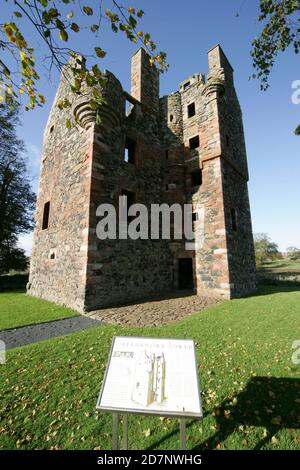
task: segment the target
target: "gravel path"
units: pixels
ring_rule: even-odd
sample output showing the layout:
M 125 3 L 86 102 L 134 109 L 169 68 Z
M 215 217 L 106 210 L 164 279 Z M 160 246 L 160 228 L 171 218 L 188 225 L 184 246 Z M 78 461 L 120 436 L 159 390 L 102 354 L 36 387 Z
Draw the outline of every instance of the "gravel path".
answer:
M 77 316 L 75 317 L 32 325 L 6 330 L 0 331 L 0 340 L 4 340 L 7 349 L 11 349 L 17 347 L 22 346 L 60 336 L 63 336 L 78 331 L 100 325 L 103 322 L 83 316 Z
M 222 299 L 213 297 L 200 296 L 188 291 L 174 291 L 170 293 L 156 298 L 154 297 L 129 305 L 112 308 L 107 308 L 90 312 L 88 315 L 92 318 L 113 324 L 131 326 L 153 326 L 162 325 L 175 322 L 183 319 L 193 314 L 223 301 Z

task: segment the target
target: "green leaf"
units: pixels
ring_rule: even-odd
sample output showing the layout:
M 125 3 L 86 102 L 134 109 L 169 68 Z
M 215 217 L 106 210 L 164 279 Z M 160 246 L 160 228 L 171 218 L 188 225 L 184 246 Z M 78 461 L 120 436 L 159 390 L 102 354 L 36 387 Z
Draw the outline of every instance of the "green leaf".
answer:
M 46 11 L 43 11 L 42 14 L 42 18 L 45 24 L 47 25 L 49 24 L 51 19 L 50 18 L 50 17 Z
M 95 81 L 95 77 L 93 75 L 89 74 L 87 74 L 86 77 L 86 82 L 88 86 L 94 86 L 96 82 Z
M 93 9 L 91 7 L 87 6 L 83 6 L 83 12 L 89 16 L 92 16 L 93 14 Z
M 63 22 L 58 19 L 57 18 L 55 22 L 57 27 L 57 28 L 61 30 L 65 30 L 65 26 Z
M 94 49 L 96 53 L 96 55 L 100 58 L 104 58 L 106 54 L 106 52 L 102 49 L 99 47 L 95 47 Z
M 90 100 L 89 103 L 92 110 L 96 110 L 97 108 L 97 102 L 94 100 Z
M 45 104 L 45 98 L 42 94 L 38 94 L 38 96 L 40 100 L 41 103 L 44 104 Z
M 14 12 L 14 15 L 19 18 L 23 17 L 21 16 L 23 15 L 19 12 L 18 11 Z
M 54 19 L 58 17 L 59 15 L 60 17 L 60 14 L 56 8 L 51 8 L 48 10 L 48 14 L 51 19 Z
M 67 40 L 68 42 L 68 32 L 67 34 L 66 30 L 61 30 L 59 34 L 59 36 L 61 40 L 66 42 Z
M 97 76 L 101 74 L 101 73 L 97 64 L 95 64 L 92 66 L 92 70 L 95 76 Z
M 129 23 L 131 28 L 135 28 L 137 23 L 137 22 L 133 16 L 131 14 L 128 19 Z
M 71 25 L 71 29 L 75 32 L 79 32 L 80 30 L 79 26 L 78 25 L 78 24 L 73 22 Z
M 74 87 L 76 91 L 79 91 L 81 87 L 81 80 L 77 78 L 75 78 L 74 83 Z

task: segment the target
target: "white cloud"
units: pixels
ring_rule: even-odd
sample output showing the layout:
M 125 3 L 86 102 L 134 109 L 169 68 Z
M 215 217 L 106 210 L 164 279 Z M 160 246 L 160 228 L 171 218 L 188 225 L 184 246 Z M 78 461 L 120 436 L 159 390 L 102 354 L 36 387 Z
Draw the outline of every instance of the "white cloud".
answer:
M 23 249 L 25 250 L 27 256 L 30 256 L 32 247 L 33 237 L 33 232 L 19 236 L 18 241 L 18 246 Z

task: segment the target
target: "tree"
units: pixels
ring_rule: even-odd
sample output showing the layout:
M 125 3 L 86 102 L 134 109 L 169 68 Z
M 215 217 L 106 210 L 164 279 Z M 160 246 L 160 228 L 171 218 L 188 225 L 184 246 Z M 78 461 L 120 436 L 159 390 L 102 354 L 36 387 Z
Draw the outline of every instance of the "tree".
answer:
M 0 249 L 0 275 L 5 274 L 12 270 L 17 271 L 27 271 L 29 264 L 29 260 L 25 253 L 24 249 L 19 248 L 14 245 L 12 246 L 9 245 L 4 248 Z
M 298 54 L 300 49 L 300 0 L 260 0 L 260 10 L 259 21 L 265 23 L 261 33 L 258 38 L 254 38 L 252 51 L 253 65 L 257 72 L 252 76 L 261 79 L 261 89 L 266 90 L 269 86 L 269 77 L 277 57 L 280 52 L 284 52 L 289 47 L 293 47 L 295 54 Z M 294 131 L 296 135 L 300 135 L 300 124 Z
M 9 109 L 8 106 L 0 105 L 0 272 L 6 272 L 10 269 L 22 269 L 27 263 L 25 255 L 23 250 L 17 248 L 17 239 L 19 234 L 25 233 L 33 228 L 33 212 L 35 200 L 35 196 L 31 188 L 30 182 L 27 173 L 24 152 L 24 143 L 16 137 L 16 127 L 18 123 L 18 109 Z
M 281 255 L 278 249 L 278 245 L 271 241 L 270 237 L 264 233 L 259 233 L 254 235 L 254 243 L 256 262 L 258 266 L 270 261 L 280 258 Z
M 12 107 L 20 102 L 20 94 L 28 98 L 25 110 L 33 109 L 37 106 L 42 106 L 45 102 L 44 96 L 38 88 L 40 78 L 37 70 L 39 63 L 47 61 L 49 73 L 55 66 L 70 82 L 71 89 L 75 95 L 85 93 L 88 86 L 92 95 L 91 106 L 95 107 L 101 103 L 101 94 L 97 85 L 103 85 L 103 75 L 100 70 L 97 63 L 92 64 L 89 70 L 81 66 L 85 62 L 86 56 L 80 51 L 69 46 L 71 40 L 77 35 L 89 33 L 93 35 L 91 53 L 92 57 L 102 58 L 107 54 L 100 46 L 98 37 L 102 21 L 108 21 L 114 33 L 121 32 L 131 41 L 135 43 L 140 42 L 147 50 L 151 58 L 151 62 L 157 64 L 162 71 L 167 68 L 165 52 L 156 52 L 156 45 L 152 40 L 150 35 L 138 29 L 138 23 L 144 14 L 144 10 L 136 10 L 132 7 L 121 6 L 116 0 L 110 0 L 111 9 L 103 9 L 103 0 L 98 0 L 96 8 L 81 4 L 80 0 L 15 0 L 10 2 L 10 17 L 0 25 L 0 48 L 3 52 L 0 62 L 0 81 L 6 93 L 6 99 Z M 43 44 L 46 52 L 44 57 L 38 54 L 25 36 L 24 30 L 25 22 L 30 25 L 31 30 L 36 33 L 36 39 Z M 68 109 L 71 105 L 70 100 L 66 98 L 59 103 L 60 107 Z M 75 44 L 80 44 L 80 37 L 78 37 Z
M 288 247 L 287 250 L 288 255 L 291 260 L 296 260 L 300 259 L 300 249 L 296 247 Z

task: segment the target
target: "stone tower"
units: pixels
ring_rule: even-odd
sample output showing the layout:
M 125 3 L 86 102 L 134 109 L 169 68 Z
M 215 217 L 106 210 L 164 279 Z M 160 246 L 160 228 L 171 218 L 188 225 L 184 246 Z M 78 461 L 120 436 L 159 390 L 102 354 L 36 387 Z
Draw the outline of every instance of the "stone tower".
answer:
M 65 114 L 56 107 L 57 102 L 69 92 L 67 82 L 61 80 L 45 132 L 28 293 L 82 311 L 129 302 L 144 296 L 179 288 L 192 288 L 199 294 L 223 296 L 227 298 L 245 295 L 255 290 L 255 263 L 250 210 L 247 185 L 248 175 L 242 116 L 233 81 L 233 70 L 219 45 L 208 52 L 209 72 L 207 77 L 197 73 L 181 83 L 179 91 L 159 99 L 159 74 L 144 50 L 140 48 L 132 57 L 131 94 L 126 93 L 112 73 L 106 72 L 106 84 L 102 91 L 105 103 L 100 107 L 101 123 L 96 125 L 95 112 L 89 107 L 89 98 L 83 95 L 74 104 L 73 111 L 78 123 L 77 129 L 68 130 L 65 126 Z M 101 204 L 112 204 L 118 213 L 118 202 L 121 195 L 126 196 L 128 205 L 139 203 L 149 208 L 153 204 L 192 204 L 196 243 L 190 244 L 184 240 L 170 239 L 98 239 L 96 229 L 99 218 L 97 207 Z

